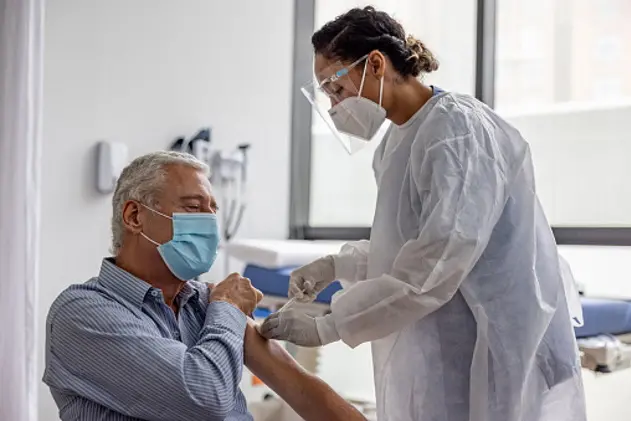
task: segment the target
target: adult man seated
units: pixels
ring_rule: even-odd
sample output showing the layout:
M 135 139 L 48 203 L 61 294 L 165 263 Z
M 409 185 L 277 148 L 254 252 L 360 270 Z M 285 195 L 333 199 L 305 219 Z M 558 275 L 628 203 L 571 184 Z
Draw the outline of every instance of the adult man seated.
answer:
M 173 152 L 157 152 L 137 158 L 123 171 L 114 194 L 112 226 L 114 257 L 103 261 L 99 275 L 83 284 L 71 286 L 56 299 L 48 313 L 45 382 L 50 388 L 63 420 L 150 420 L 163 421 L 196 420 L 252 420 L 239 387 L 244 359 L 248 366 L 307 420 L 362 420 L 362 416 L 318 379 L 304 372 L 278 344 L 261 339 L 248 317 L 262 297 L 246 278 L 234 273 L 213 288 L 191 280 L 209 270 L 216 256 L 219 237 L 215 215 L 217 208 L 207 176 L 207 167 L 192 156 Z

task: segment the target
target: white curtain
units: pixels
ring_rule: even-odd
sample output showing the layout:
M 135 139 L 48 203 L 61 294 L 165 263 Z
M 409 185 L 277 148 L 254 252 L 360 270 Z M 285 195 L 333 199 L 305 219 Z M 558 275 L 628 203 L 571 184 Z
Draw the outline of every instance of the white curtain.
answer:
M 43 39 L 43 16 L 44 0 L 0 0 L 0 324 L 0 421 L 37 421 L 37 390 L 39 381 L 36 368 L 37 347 L 44 345 L 36 342 L 36 313 L 38 274 L 39 233 L 41 126 Z

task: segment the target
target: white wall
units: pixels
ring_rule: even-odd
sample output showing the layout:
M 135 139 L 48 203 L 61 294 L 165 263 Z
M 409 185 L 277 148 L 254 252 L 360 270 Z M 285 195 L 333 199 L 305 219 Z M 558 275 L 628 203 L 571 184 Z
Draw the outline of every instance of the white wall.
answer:
M 215 143 L 228 147 L 244 142 L 252 143 L 250 173 L 255 174 L 250 183 L 250 203 L 241 232 L 244 237 L 286 238 L 289 203 L 289 152 L 293 14 L 293 0 L 266 2 L 256 1 L 160 0 L 48 0 L 46 15 L 45 94 L 42 216 L 42 256 L 39 313 L 40 371 L 43 367 L 44 322 L 47 311 L 54 297 L 69 284 L 83 282 L 98 273 L 100 260 L 107 254 L 110 238 L 111 197 L 97 194 L 93 188 L 94 172 L 93 146 L 103 139 L 126 142 L 132 156 L 164 148 L 178 135 L 190 135 L 201 126 L 212 125 Z M 40 389 L 40 421 L 57 420 L 57 410 L 47 388 L 43 384 Z

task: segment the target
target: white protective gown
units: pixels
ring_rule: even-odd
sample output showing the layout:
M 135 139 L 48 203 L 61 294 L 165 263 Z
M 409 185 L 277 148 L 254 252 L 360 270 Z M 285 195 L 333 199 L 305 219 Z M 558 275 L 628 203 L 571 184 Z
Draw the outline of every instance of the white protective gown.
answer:
M 336 275 L 345 281 L 345 290 L 332 302 L 331 311 L 341 339 L 351 347 L 372 340 L 372 348 L 379 421 L 584 421 L 586 416 L 579 358 L 560 270 L 556 244 L 535 192 L 533 169 L 529 147 L 517 131 L 480 102 L 468 96 L 444 92 L 432 98 L 408 123 L 392 129 L 376 151 L 373 165 L 378 185 L 378 197 L 370 241 L 348 243 L 335 258 Z

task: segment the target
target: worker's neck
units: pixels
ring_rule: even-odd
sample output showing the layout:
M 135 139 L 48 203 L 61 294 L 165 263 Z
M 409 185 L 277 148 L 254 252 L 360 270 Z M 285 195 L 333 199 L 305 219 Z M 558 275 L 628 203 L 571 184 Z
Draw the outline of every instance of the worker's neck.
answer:
M 423 84 L 418 80 L 413 77 L 399 85 L 394 96 L 393 106 L 389 113 L 388 117 L 395 125 L 401 125 L 405 123 L 417 113 L 432 96 L 433 92 L 432 88 Z
M 159 256 L 141 256 L 131 250 L 121 249 L 115 259 L 116 265 L 134 276 L 161 290 L 166 304 L 176 312 L 175 299 L 185 284 L 171 273 Z

